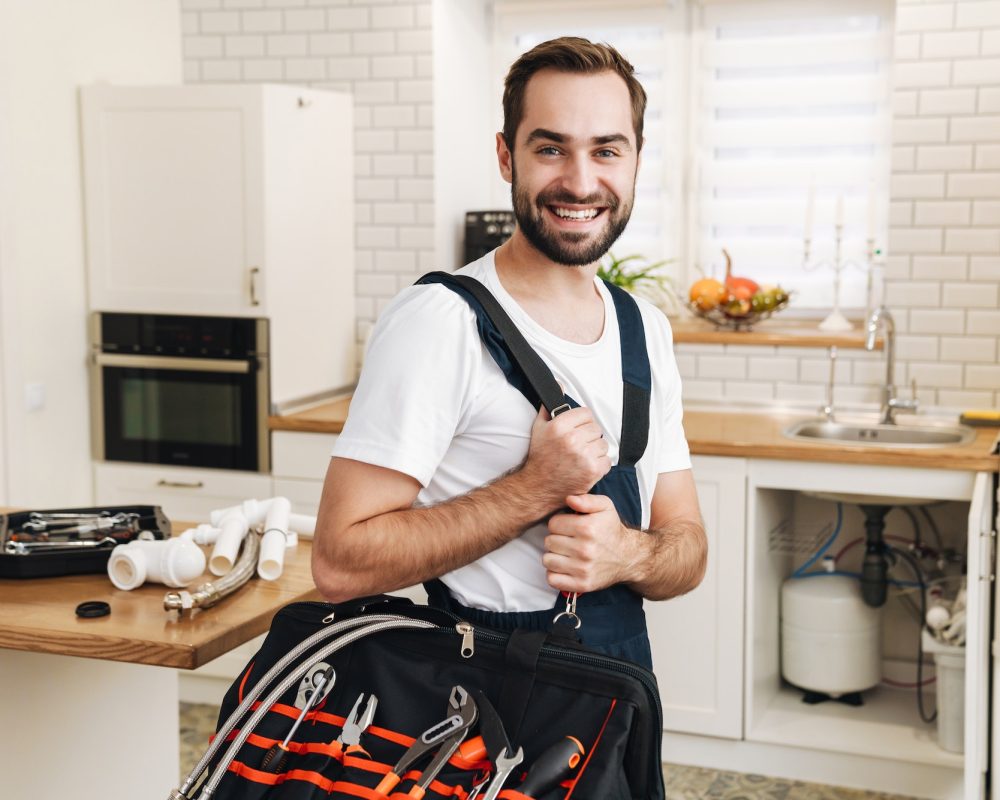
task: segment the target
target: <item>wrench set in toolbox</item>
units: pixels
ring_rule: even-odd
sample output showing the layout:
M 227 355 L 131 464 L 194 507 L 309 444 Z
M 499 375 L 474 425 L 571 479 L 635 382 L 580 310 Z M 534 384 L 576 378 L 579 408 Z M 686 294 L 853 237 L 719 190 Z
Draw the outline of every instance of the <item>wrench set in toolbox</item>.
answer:
M 139 538 L 159 540 L 171 537 L 171 525 L 159 506 L 130 505 L 19 511 L 0 515 L 0 578 L 31 578 L 105 572 L 111 553 L 118 544 L 124 544 Z
M 218 729 L 206 753 L 169 800 L 305 800 L 359 798 L 370 800 L 438 799 L 475 800 L 663 800 L 664 790 L 660 759 L 662 713 L 654 676 L 644 668 L 588 650 L 575 641 L 573 630 L 556 624 L 551 631 L 501 633 L 477 628 L 447 612 L 413 604 L 405 598 L 381 596 L 338 605 L 315 602 L 288 605 L 276 615 L 265 642 L 227 692 L 220 713 Z

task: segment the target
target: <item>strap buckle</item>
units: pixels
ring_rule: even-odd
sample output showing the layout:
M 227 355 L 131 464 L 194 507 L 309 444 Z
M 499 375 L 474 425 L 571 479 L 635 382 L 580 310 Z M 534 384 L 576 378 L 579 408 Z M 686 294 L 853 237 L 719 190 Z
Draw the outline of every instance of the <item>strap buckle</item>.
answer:
M 563 403 L 552 410 L 550 414 L 550 418 L 554 418 L 560 414 L 565 412 L 571 410 L 571 406 L 567 403 Z
M 567 594 L 566 609 L 558 613 L 553 619 L 553 624 L 558 624 L 564 617 L 568 624 L 572 625 L 574 630 L 579 630 L 582 624 L 582 621 L 576 612 L 578 593 L 575 592 Z

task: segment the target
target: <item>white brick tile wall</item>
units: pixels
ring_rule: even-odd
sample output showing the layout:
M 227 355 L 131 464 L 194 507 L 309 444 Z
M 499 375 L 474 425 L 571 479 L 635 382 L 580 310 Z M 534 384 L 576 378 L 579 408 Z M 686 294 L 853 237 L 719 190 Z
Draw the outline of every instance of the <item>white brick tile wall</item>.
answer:
M 973 362 L 996 363 L 997 357 L 997 339 L 992 337 L 984 337 L 965 336 L 961 337 L 941 337 L 941 360 L 952 362 Z
M 978 170 L 1000 170 L 1000 144 L 996 145 L 980 145 L 976 146 L 976 159 L 975 168 Z
M 1000 280 L 1000 256 L 972 256 L 970 259 L 970 276 L 972 280 Z
M 944 279 L 957 280 L 964 279 L 967 273 L 967 258 L 963 256 L 914 255 L 912 259 L 911 274 L 912 278 L 920 280 L 933 279 Z
M 1000 115 L 981 115 L 974 117 L 956 117 L 951 120 L 950 140 L 956 142 L 966 141 L 994 143 L 1000 141 Z
M 915 204 L 914 221 L 916 225 L 968 225 L 971 218 L 971 203 L 966 201 L 932 202 L 920 201 Z
M 1000 1 L 992 0 L 977 2 L 966 1 L 957 3 L 955 23 L 955 28 L 1000 28 Z
M 944 89 L 942 90 L 930 90 L 919 92 L 909 92 L 905 94 L 919 94 L 919 110 L 922 115 L 959 114 L 973 114 L 976 109 L 976 89 Z
M 901 2 L 897 12 L 893 77 L 893 147 L 890 215 L 892 232 L 886 255 L 885 294 L 896 316 L 899 383 L 912 374 L 920 380 L 923 400 L 957 407 L 1000 404 L 1000 378 L 994 367 L 1000 352 L 1000 114 L 1000 0 Z M 357 300 L 359 342 L 396 290 L 438 264 L 434 263 L 433 51 L 432 0 L 181 0 L 185 80 L 288 81 L 351 91 L 355 99 L 356 150 Z M 688 400 L 729 398 L 819 405 L 823 400 L 829 364 L 824 349 L 691 345 L 676 346 Z M 875 404 L 884 374 L 883 355 L 841 349 L 837 370 L 837 404 Z

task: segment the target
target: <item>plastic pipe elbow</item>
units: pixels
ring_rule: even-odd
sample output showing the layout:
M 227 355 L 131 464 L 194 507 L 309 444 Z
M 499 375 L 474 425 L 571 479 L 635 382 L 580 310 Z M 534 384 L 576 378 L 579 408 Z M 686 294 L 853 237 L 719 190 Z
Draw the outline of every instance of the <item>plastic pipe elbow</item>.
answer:
M 204 572 L 206 559 L 204 554 L 191 538 L 183 536 L 163 541 L 152 541 L 138 540 L 114 547 L 108 563 L 108 575 L 114 585 L 119 589 L 128 591 L 139 587 L 147 580 L 176 588 L 186 587 Z
M 235 563 L 241 542 L 246 537 L 250 524 L 240 508 L 233 508 L 224 516 L 219 521 L 220 532 L 216 541 L 209 563 L 209 569 L 214 575 L 221 576 L 229 572 Z
M 223 519 L 235 512 L 240 512 L 247 519 L 249 526 L 257 526 L 264 522 L 267 511 L 274 498 L 263 500 L 249 499 L 244 501 L 239 505 L 215 510 L 210 513 L 211 524 L 216 527 L 220 527 Z

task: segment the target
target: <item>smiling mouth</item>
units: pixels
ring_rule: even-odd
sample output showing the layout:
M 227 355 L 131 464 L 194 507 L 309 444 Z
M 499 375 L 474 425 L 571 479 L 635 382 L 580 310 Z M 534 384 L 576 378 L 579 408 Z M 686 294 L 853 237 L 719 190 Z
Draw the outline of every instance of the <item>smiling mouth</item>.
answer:
M 605 208 L 596 208 L 574 209 L 561 206 L 549 205 L 547 207 L 551 213 L 561 220 L 576 222 L 588 222 L 594 219 L 604 212 Z

